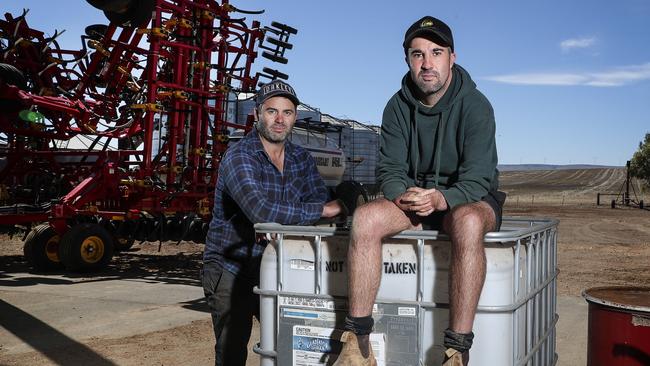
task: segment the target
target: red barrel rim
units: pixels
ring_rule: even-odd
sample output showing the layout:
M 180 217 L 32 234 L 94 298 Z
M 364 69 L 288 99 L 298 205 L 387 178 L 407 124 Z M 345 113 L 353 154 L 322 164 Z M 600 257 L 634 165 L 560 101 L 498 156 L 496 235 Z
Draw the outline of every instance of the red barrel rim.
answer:
M 615 308 L 644 312 L 650 312 L 650 287 L 626 286 L 609 286 L 605 287 L 595 287 L 583 291 L 582 296 L 589 302 Z

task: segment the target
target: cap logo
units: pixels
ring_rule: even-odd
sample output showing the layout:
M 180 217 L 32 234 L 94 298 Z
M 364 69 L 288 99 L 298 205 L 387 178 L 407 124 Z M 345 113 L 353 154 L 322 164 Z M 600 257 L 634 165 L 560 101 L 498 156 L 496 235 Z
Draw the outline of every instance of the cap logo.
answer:
M 283 91 L 291 94 L 295 94 L 295 93 L 291 87 L 285 84 L 273 83 L 269 84 L 266 84 L 262 86 L 262 94 L 266 94 L 275 91 Z
M 287 97 L 297 104 L 298 103 L 298 99 L 294 90 L 291 86 L 278 80 L 275 80 L 270 83 L 262 85 L 257 93 L 256 102 L 259 105 L 271 97 L 283 95 Z
M 430 19 L 425 19 L 425 20 L 421 22 L 420 27 L 422 28 L 429 27 L 433 26 L 433 21 Z

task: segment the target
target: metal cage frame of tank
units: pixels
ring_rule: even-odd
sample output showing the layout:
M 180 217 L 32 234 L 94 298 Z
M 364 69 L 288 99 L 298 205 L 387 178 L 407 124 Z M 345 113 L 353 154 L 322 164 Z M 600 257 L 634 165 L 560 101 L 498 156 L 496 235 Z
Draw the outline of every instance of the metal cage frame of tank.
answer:
M 501 231 L 488 233 L 484 240 L 486 244 L 496 244 L 505 247 L 512 247 L 514 258 L 525 252 L 526 274 L 524 288 L 520 288 L 519 281 L 514 281 L 513 292 L 513 299 L 519 299 L 511 304 L 499 306 L 477 306 L 477 316 L 482 313 L 512 313 L 513 325 L 512 347 L 513 351 L 511 365 L 555 365 L 558 359 L 555 342 L 556 326 L 559 317 L 556 312 L 557 302 L 557 230 L 558 220 L 547 218 L 524 218 L 504 217 Z M 261 365 L 276 365 L 277 355 L 279 308 L 278 296 L 293 296 L 327 300 L 341 299 L 341 297 L 321 293 L 323 274 L 322 239 L 335 236 L 348 236 L 348 229 L 317 226 L 288 226 L 270 223 L 254 225 L 258 234 L 265 234 L 272 239 L 269 246 L 273 246 L 277 254 L 277 281 L 275 289 L 256 287 L 254 292 L 260 295 L 261 331 L 261 342 L 254 347 L 254 352 L 261 356 Z M 298 237 L 313 237 L 314 251 L 314 293 L 310 294 L 283 291 L 285 250 L 283 243 L 286 237 Z M 448 304 L 422 301 L 424 277 L 424 251 L 425 241 L 449 241 L 449 237 L 436 231 L 416 231 L 408 230 L 396 235 L 390 239 L 404 239 L 417 240 L 417 301 L 376 300 L 377 305 L 395 303 L 417 306 L 420 312 L 426 309 L 448 308 Z M 516 315 L 516 311 L 525 307 L 524 334 L 519 334 L 521 316 Z M 424 352 L 421 336 L 418 340 L 419 364 L 424 365 Z M 525 335 L 525 351 L 518 356 L 518 338 Z M 514 260 L 513 276 L 515 279 L 520 271 L 520 260 Z M 423 317 L 418 320 L 418 334 L 422 334 L 425 321 Z M 269 334 L 268 323 L 272 324 Z M 525 291 L 522 297 L 521 290 Z

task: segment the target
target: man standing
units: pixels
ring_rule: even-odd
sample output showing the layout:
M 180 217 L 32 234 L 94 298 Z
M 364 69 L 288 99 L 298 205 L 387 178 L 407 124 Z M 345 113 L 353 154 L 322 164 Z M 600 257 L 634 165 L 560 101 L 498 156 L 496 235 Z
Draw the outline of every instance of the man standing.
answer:
M 273 222 L 283 224 L 306 225 L 314 223 L 321 217 L 333 217 L 344 212 L 343 207 L 336 201 L 327 202 L 327 190 L 312 158 L 306 150 L 286 140 L 295 123 L 299 101 L 292 86 L 280 81 L 275 81 L 261 87 L 256 98 L 255 128 L 239 142 L 228 149 L 220 165 L 214 200 L 213 216 L 206 240 L 202 281 L 207 302 L 211 311 L 216 342 L 215 347 L 215 366 L 242 366 L 246 364 L 248 342 L 251 334 L 252 316 L 259 317 L 259 298 L 251 291 L 259 282 L 259 272 L 262 254 L 267 242 L 262 238 L 256 238 L 253 225 L 262 222 Z
M 384 111 L 381 130 L 380 157 L 377 173 L 384 197 L 359 207 L 354 214 L 348 256 L 349 296 L 349 314 L 346 318 L 346 330 L 341 340 L 346 343 L 335 365 L 376 365 L 368 340 L 373 326 L 372 309 L 380 283 L 381 273 L 381 240 L 406 229 L 423 229 L 444 230 L 451 238 L 451 255 L 449 292 L 450 322 L 444 338 L 446 350 L 444 365 L 466 365 L 473 338 L 472 328 L 479 297 L 484 283 L 486 267 L 483 239 L 487 232 L 499 229 L 505 195 L 498 191 L 498 179 L 494 113 L 488 100 L 477 88 L 467 71 L 455 63 L 454 43 L 451 30 L 445 23 L 427 15 L 413 24 L 406 32 L 403 46 L 409 71 L 402 80 L 402 87 L 389 101 Z

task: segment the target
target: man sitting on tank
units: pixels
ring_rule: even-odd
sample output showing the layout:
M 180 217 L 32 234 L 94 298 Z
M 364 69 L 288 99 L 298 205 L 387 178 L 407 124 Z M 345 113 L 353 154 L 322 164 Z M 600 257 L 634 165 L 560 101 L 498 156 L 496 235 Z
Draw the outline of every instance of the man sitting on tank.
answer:
M 495 141 L 495 123 L 493 110 L 487 98 L 477 89 L 468 72 L 455 63 L 454 43 L 451 30 L 445 23 L 431 16 L 426 16 L 412 24 L 406 32 L 403 47 L 409 70 L 403 78 L 401 88 L 388 102 L 384 110 L 380 138 L 380 155 L 377 171 L 377 179 L 384 196 L 356 209 L 353 219 L 348 256 L 349 313 L 346 319 L 343 349 L 335 365 L 377 365 L 368 342 L 373 328 L 372 311 L 380 283 L 382 257 L 381 240 L 407 229 L 443 230 L 451 238 L 451 254 L 449 290 L 449 327 L 444 331 L 445 365 L 467 365 L 469 351 L 474 336 L 472 330 L 476 309 L 486 275 L 486 263 L 483 239 L 487 232 L 499 229 L 505 195 L 498 191 L 497 151 Z

